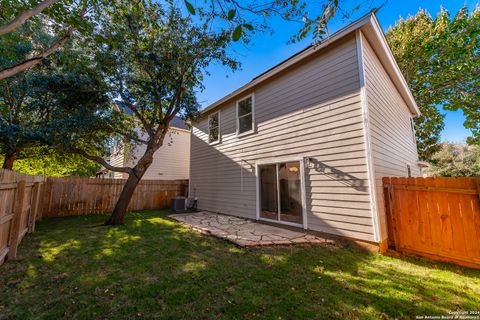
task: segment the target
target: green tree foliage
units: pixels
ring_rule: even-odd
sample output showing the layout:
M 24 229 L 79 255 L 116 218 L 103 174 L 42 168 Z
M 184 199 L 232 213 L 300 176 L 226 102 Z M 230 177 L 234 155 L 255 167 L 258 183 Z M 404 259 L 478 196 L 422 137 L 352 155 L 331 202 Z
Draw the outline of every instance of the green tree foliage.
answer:
M 429 160 L 440 147 L 438 143 L 443 126 L 444 115 L 438 110 L 437 106 L 442 106 L 447 110 L 462 110 L 466 117 L 464 126 L 472 131 L 472 137 L 469 138 L 468 143 L 480 143 L 480 86 L 480 8 L 476 8 L 470 15 L 467 8 L 463 7 L 453 18 L 448 11 L 442 10 L 434 19 L 426 10 L 421 10 L 414 16 L 398 21 L 395 26 L 389 29 L 386 36 L 398 63 L 413 93 L 423 115 L 415 120 L 417 135 L 417 143 L 420 155 L 423 160 Z
M 16 45 L 15 40 L 20 40 L 24 42 L 30 41 L 28 57 L 21 56 L 14 59 L 10 65 L 3 65 L 0 69 L 0 81 L 24 71 L 39 64 L 67 43 L 77 34 L 88 33 L 95 27 L 95 19 L 100 11 L 102 0 L 44 0 L 40 1 L 20 0 L 2 0 L 0 4 L 0 40 L 14 32 L 18 33 L 16 37 L 9 37 L 10 45 Z M 39 29 L 43 30 L 48 37 L 48 41 L 38 41 L 37 34 Z
M 215 18 L 220 21 L 220 28 L 230 26 L 231 38 L 235 41 L 242 39 L 248 42 L 248 35 L 256 31 L 273 31 L 268 22 L 271 17 L 280 17 L 286 20 L 300 22 L 301 27 L 296 34 L 291 37 L 292 42 L 304 39 L 311 34 L 316 42 L 321 41 L 328 33 L 327 24 L 336 14 L 348 19 L 361 8 L 369 11 L 378 2 L 374 0 L 368 1 L 347 10 L 348 2 L 339 0 L 318 0 L 310 4 L 300 1 L 274 1 L 262 0 L 246 1 L 212 0 L 192 3 L 186 0 L 184 4 L 186 9 L 189 13 L 211 21 Z M 40 47 L 36 47 L 28 59 L 19 60 L 15 63 L 0 70 L 0 80 L 4 79 L 24 71 L 38 64 L 77 35 L 90 32 L 97 27 L 98 17 L 103 15 L 105 6 L 114 5 L 115 1 L 89 0 L 1 0 L 0 4 L 0 37 L 26 25 L 41 27 L 48 26 L 54 39 L 47 45 Z M 168 1 L 159 3 L 167 5 L 173 2 Z M 380 6 L 387 2 L 378 0 Z
M 115 133 L 125 143 L 146 145 L 144 154 L 140 156 L 134 167 L 114 167 L 105 161 L 101 151 L 106 146 L 96 139 L 100 136 L 79 133 L 71 134 L 68 126 L 62 126 L 57 147 L 67 152 L 77 153 L 101 164 L 109 170 L 128 173 L 128 178 L 108 224 L 121 224 L 132 195 L 138 183 L 153 160 L 153 155 L 163 144 L 164 139 L 169 131 L 169 125 L 174 116 L 179 115 L 185 118 L 192 118 L 197 114 L 199 106 L 195 96 L 195 90 L 202 86 L 203 73 L 212 62 L 221 63 L 233 69 L 237 68 L 237 62 L 227 56 L 227 48 L 231 40 L 230 29 L 212 29 L 208 19 L 194 23 L 191 17 L 182 15 L 180 9 L 174 5 L 161 5 L 157 2 L 117 0 L 113 2 L 99 22 L 102 27 L 86 42 L 92 44 L 91 50 L 97 69 L 101 71 L 109 86 L 109 94 L 112 99 L 119 99 L 120 110 L 128 110 L 131 116 L 122 112 L 125 125 L 115 125 Z M 106 123 L 102 118 L 97 121 L 99 130 L 106 133 L 105 138 L 112 134 L 102 126 Z M 140 127 L 140 135 L 134 135 L 128 128 L 136 126 Z M 97 114 L 87 121 L 92 124 L 102 114 Z M 86 123 L 84 118 L 81 123 Z
M 94 176 L 100 171 L 100 165 L 94 162 L 90 161 L 79 155 L 66 154 L 62 154 L 51 148 L 45 147 L 34 147 L 26 150 L 20 153 L 13 166 L 13 170 L 21 173 L 35 175 L 41 175 L 55 177 L 64 177 L 71 176 L 90 177 Z M 4 162 L 4 156 L 0 155 L 0 161 Z
M 457 177 L 464 176 L 480 176 L 480 145 L 469 145 L 465 143 L 455 143 L 445 142 L 441 144 L 441 148 L 431 159 L 432 167 L 428 168 L 428 174 L 432 176 Z
M 12 169 L 15 160 L 20 156 L 26 154 L 28 149 L 44 145 L 59 140 L 59 136 L 64 132 L 64 128 L 68 128 L 69 135 L 79 134 L 80 130 L 82 134 L 101 135 L 96 131 L 98 127 L 95 122 L 89 122 L 89 117 L 96 119 L 110 108 L 109 100 L 106 94 L 107 87 L 103 79 L 91 65 L 88 58 L 79 49 L 73 49 L 70 44 L 69 49 L 56 53 L 52 59 L 46 60 L 38 67 L 16 75 L 0 82 L 0 153 L 5 157 L 3 168 Z M 0 58 L 0 67 L 10 64 L 13 59 L 29 56 L 31 41 L 12 41 L 13 46 L 1 48 L 4 54 Z M 1 38 L 1 42 L 9 42 L 11 38 L 17 38 L 17 30 Z M 36 38 L 40 41 L 49 37 L 41 30 L 36 30 Z

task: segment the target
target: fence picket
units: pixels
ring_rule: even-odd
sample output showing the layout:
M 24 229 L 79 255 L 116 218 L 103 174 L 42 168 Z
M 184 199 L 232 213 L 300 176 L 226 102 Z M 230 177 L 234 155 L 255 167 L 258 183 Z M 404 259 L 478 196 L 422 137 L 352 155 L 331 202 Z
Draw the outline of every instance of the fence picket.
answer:
M 24 235 L 35 231 L 35 223 L 45 217 L 61 217 L 65 216 L 107 213 L 112 211 L 126 180 L 83 178 L 47 178 L 40 176 L 26 175 L 7 170 L 0 169 L 0 265 L 7 259 L 15 259 L 17 254 L 17 248 Z M 172 197 L 184 195 L 187 185 L 187 180 L 168 181 L 154 180 L 145 180 L 140 182 L 133 196 L 131 210 L 143 210 L 162 209 L 168 207 Z M 168 194 L 170 198 L 165 201 L 157 201 L 156 199 L 163 199 L 164 194 Z
M 8 256 L 9 259 L 16 259 L 17 254 L 17 250 L 19 243 L 20 237 L 22 216 L 24 212 L 24 205 L 25 189 L 26 181 L 19 181 L 16 189 L 14 211 L 13 223 L 11 225 L 8 245 L 9 249 Z
M 387 178 L 383 179 L 384 186 L 386 210 L 389 234 L 389 243 L 393 245 L 397 251 L 418 254 L 434 259 L 452 262 L 471 267 L 480 268 L 480 190 L 478 186 L 480 178 L 463 177 L 459 178 Z

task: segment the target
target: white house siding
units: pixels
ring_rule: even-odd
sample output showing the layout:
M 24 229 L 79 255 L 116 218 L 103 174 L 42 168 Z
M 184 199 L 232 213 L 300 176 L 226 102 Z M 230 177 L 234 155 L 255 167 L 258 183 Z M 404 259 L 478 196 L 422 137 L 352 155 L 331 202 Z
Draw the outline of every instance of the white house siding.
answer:
M 115 150 L 114 154 L 110 157 L 110 163 L 112 166 L 123 167 L 124 165 L 124 155 L 123 148 L 120 150 Z M 125 175 L 127 174 L 120 172 L 115 172 L 111 171 L 110 173 L 109 171 L 108 178 L 110 178 L 119 179 L 126 178 Z
M 190 144 L 190 133 L 188 130 L 172 128 L 169 133 L 165 136 L 164 142 L 162 147 L 154 153 L 154 158 L 152 163 L 146 172 L 142 179 L 149 180 L 166 180 L 189 179 Z M 142 144 L 136 147 L 133 152 L 133 156 L 130 156 L 126 164 L 128 166 L 132 166 L 137 162 L 139 157 L 144 154 L 146 146 Z
M 290 157 L 312 157 L 313 163 L 305 169 L 306 202 L 308 229 L 370 241 L 374 240 L 366 158 L 366 151 L 362 110 L 360 98 L 360 87 L 356 44 L 354 37 L 349 37 L 298 66 L 284 72 L 274 79 L 254 89 L 256 133 L 241 137 L 236 137 L 236 100 L 227 102 L 220 107 L 220 121 L 221 143 L 213 145 L 208 144 L 208 124 L 206 118 L 195 125 L 192 132 L 191 151 L 191 175 L 190 194 L 197 197 L 200 209 L 252 218 L 256 218 L 256 191 L 255 164 L 259 162 Z
M 407 163 L 411 168 L 411 176 L 420 176 L 420 171 L 417 164 L 418 158 L 414 134 L 410 124 L 411 113 L 404 101 L 367 40 L 362 36 L 366 92 L 366 97 L 368 108 L 371 147 L 373 163 L 378 214 L 380 225 L 380 240 L 387 238 L 385 209 L 382 182 L 382 177 L 389 176 L 407 176 Z

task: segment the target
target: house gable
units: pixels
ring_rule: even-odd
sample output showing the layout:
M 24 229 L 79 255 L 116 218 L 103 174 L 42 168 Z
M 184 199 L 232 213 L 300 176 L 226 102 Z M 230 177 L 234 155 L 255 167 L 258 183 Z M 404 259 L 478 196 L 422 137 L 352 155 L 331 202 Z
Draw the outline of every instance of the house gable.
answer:
M 347 37 L 355 36 L 357 31 L 361 31 L 371 44 L 372 47 L 376 52 L 380 60 L 395 86 L 413 115 L 418 116 L 420 112 L 406 81 L 401 72 L 396 62 L 377 19 L 374 13 L 370 13 L 350 24 L 336 32 L 316 46 L 312 45 L 308 47 L 256 77 L 251 81 L 207 107 L 201 113 L 206 114 L 212 111 L 224 107 L 226 103 L 243 95 L 253 91 L 260 85 L 265 82 L 282 75 L 288 70 L 313 58 L 323 50 L 333 46 Z

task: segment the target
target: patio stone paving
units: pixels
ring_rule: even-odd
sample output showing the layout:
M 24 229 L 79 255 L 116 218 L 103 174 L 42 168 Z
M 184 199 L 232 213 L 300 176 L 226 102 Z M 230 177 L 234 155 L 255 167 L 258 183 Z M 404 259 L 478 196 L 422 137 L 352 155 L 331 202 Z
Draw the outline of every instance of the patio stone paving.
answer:
M 192 213 L 172 214 L 169 217 L 198 231 L 203 233 L 212 235 L 216 237 L 228 240 L 242 247 L 249 247 L 275 245 L 314 244 L 335 244 L 334 241 L 322 238 L 302 232 L 289 230 L 284 228 L 268 225 L 237 217 L 202 211 Z

